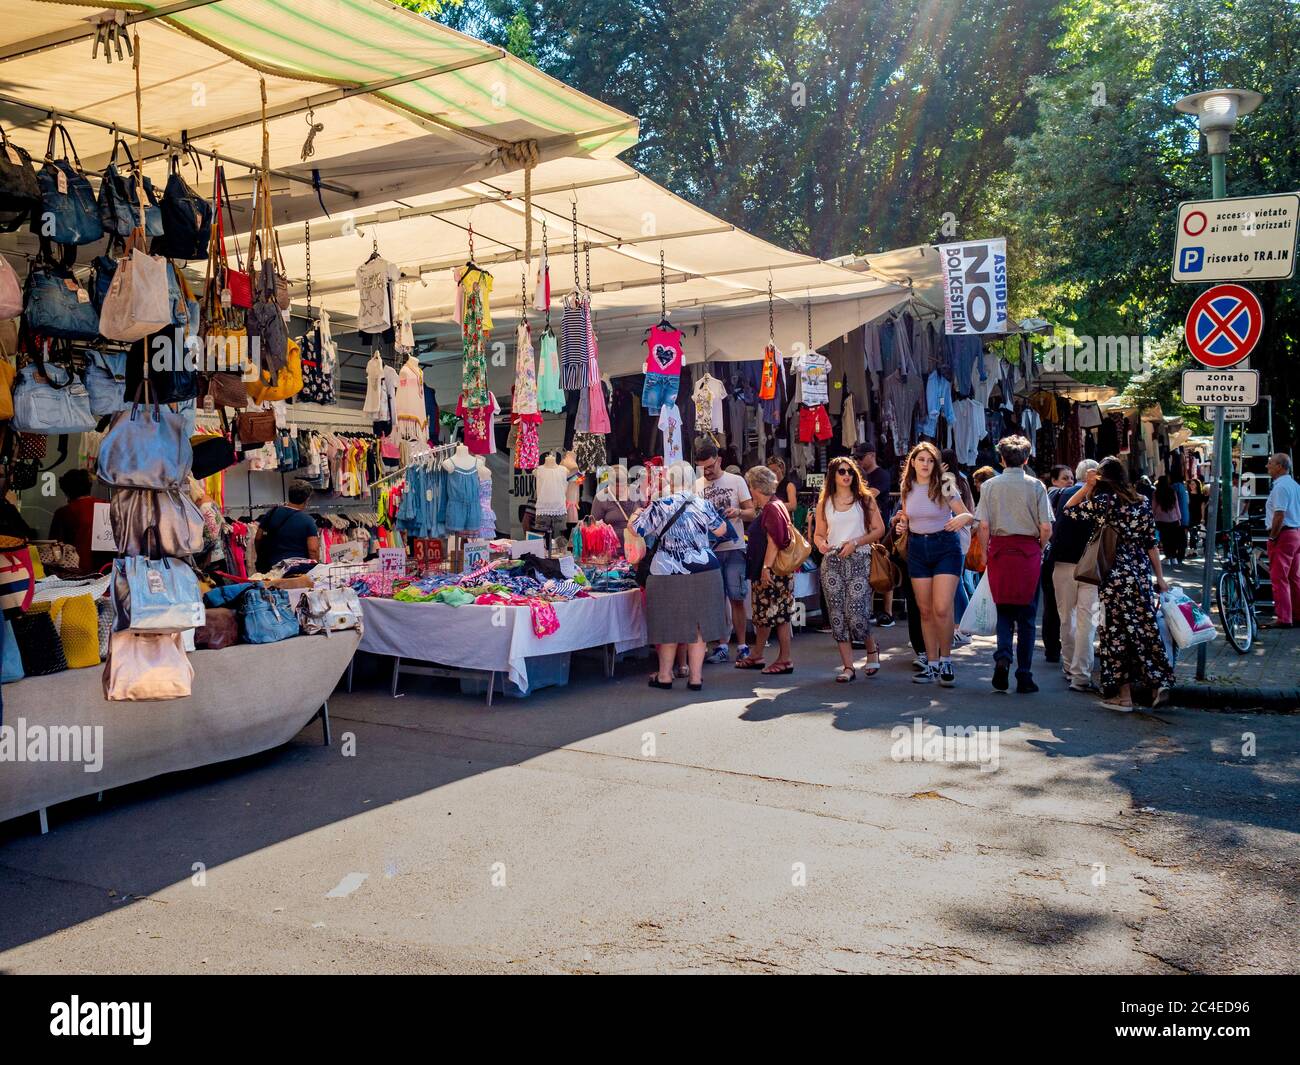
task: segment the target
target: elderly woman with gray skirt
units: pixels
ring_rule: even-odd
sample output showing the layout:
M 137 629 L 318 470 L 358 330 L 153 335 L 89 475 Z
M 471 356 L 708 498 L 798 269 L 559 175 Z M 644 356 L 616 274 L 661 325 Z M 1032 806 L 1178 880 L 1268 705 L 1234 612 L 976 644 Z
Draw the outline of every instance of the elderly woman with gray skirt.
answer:
M 658 499 L 630 515 L 629 525 L 652 545 L 653 556 L 646 586 L 647 633 L 650 642 L 657 645 L 658 671 L 648 679 L 651 687 L 668 690 L 673 687 L 674 665 L 679 644 L 686 644 L 689 673 L 687 688 L 702 691 L 702 670 L 708 642 L 727 639 L 731 619 L 727 616 L 720 565 L 709 539 L 729 536 L 728 523 L 712 504 L 688 489 Z

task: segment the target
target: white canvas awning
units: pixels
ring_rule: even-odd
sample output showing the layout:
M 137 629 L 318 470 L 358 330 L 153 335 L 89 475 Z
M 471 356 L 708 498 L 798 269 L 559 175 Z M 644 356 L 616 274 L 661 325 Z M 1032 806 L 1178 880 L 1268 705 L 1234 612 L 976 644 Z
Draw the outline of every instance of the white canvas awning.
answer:
M 637 120 L 564 85 L 502 50 L 380 0 L 165 0 L 119 6 L 134 12 L 129 30 L 141 35 L 142 132 L 178 146 L 185 135 L 198 147 L 255 165 L 262 157 L 260 78 L 266 80 L 271 165 L 277 172 L 276 217 L 288 221 L 322 214 L 310 178 L 318 170 L 326 209 L 335 213 L 517 169 L 534 150 L 541 160 L 573 155 L 612 157 L 637 140 Z M 53 111 L 63 116 L 88 172 L 102 169 L 112 145 L 112 133 L 75 117 L 134 130 L 136 113 L 132 59 L 91 58 L 94 30 L 91 22 L 107 5 L 73 0 L 0 0 L 0 119 L 12 139 L 40 158 Z M 157 180 L 165 175 L 164 146 L 146 142 L 147 172 Z M 324 127 L 314 137 L 314 155 L 302 160 L 308 117 Z M 233 196 L 248 188 L 247 170 L 227 166 Z M 196 184 L 207 193 L 210 167 Z

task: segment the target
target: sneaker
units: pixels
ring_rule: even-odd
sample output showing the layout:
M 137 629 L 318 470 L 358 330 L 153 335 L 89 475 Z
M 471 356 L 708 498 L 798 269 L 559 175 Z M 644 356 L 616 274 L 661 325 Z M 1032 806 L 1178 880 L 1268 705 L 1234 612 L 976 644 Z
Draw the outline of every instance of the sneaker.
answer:
M 922 684 L 929 684 L 934 682 L 938 676 L 938 670 L 936 666 L 928 665 L 916 673 L 912 679 L 913 683 Z
M 955 631 L 953 637 L 952 643 L 954 647 L 965 646 L 973 642 L 973 637 L 959 631 Z
M 941 685 L 947 687 L 951 687 L 955 685 L 955 675 L 953 666 L 951 661 L 946 660 L 941 662 L 938 668 L 938 680 Z
M 883 613 L 877 615 L 875 622 L 876 626 L 886 628 L 891 627 L 895 624 L 895 620 L 892 615 Z
M 1030 674 L 1019 674 L 1017 677 L 1017 684 L 1016 689 L 1017 693 L 1026 694 L 1036 693 L 1040 690 Z
M 994 690 L 1001 692 L 1006 692 L 1009 687 L 1009 664 L 1001 662 L 997 662 L 995 668 L 992 683 Z
M 1099 694 L 1100 690 L 1096 685 L 1090 682 L 1072 682 L 1069 686 L 1069 690 L 1075 692 L 1091 694 Z
M 750 649 L 748 644 L 739 644 L 737 650 L 737 660 L 748 658 L 750 654 Z
M 912 667 L 918 671 L 924 671 L 928 669 L 930 664 L 926 653 L 922 653 L 915 658 L 912 663 Z
M 723 664 L 729 662 L 729 654 L 727 645 L 719 645 L 717 648 L 706 656 L 705 661 L 711 664 Z

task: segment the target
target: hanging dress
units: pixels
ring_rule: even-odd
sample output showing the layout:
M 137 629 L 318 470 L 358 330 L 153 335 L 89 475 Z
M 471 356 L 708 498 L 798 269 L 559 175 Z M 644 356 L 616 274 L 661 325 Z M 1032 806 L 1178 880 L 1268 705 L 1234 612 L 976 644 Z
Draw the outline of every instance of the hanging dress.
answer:
M 588 300 L 587 309 L 588 343 L 589 349 L 588 382 L 589 411 L 588 432 L 603 434 L 611 433 L 611 425 L 598 363 L 598 345 Z
M 561 377 L 563 388 L 569 391 L 584 389 L 588 386 L 589 340 L 586 300 L 579 294 L 573 294 L 565 298 L 562 321 L 561 368 Z
M 463 368 L 462 385 L 463 401 L 466 407 L 477 408 L 487 406 L 487 366 L 485 348 L 484 315 L 484 304 L 480 288 L 476 283 L 466 295 L 463 323 Z
M 531 336 L 531 329 L 526 320 L 519 324 L 517 331 L 517 347 L 513 410 L 521 414 L 534 414 L 538 412 L 538 382 Z
M 553 332 L 548 328 L 542 335 L 540 341 L 538 373 L 538 402 L 539 410 L 557 413 L 565 410 L 565 396 L 560 384 L 560 371 L 556 338 Z

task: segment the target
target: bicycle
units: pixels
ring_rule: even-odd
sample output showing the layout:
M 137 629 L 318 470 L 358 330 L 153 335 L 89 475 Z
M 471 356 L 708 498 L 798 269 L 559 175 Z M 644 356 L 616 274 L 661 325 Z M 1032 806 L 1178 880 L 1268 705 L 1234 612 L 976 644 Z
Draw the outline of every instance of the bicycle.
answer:
M 1226 545 L 1221 569 L 1216 586 L 1216 601 L 1225 635 L 1232 646 L 1240 654 L 1248 653 L 1258 630 L 1255 602 L 1255 563 L 1247 521 L 1236 523 L 1230 532 L 1221 534 L 1219 542 Z

